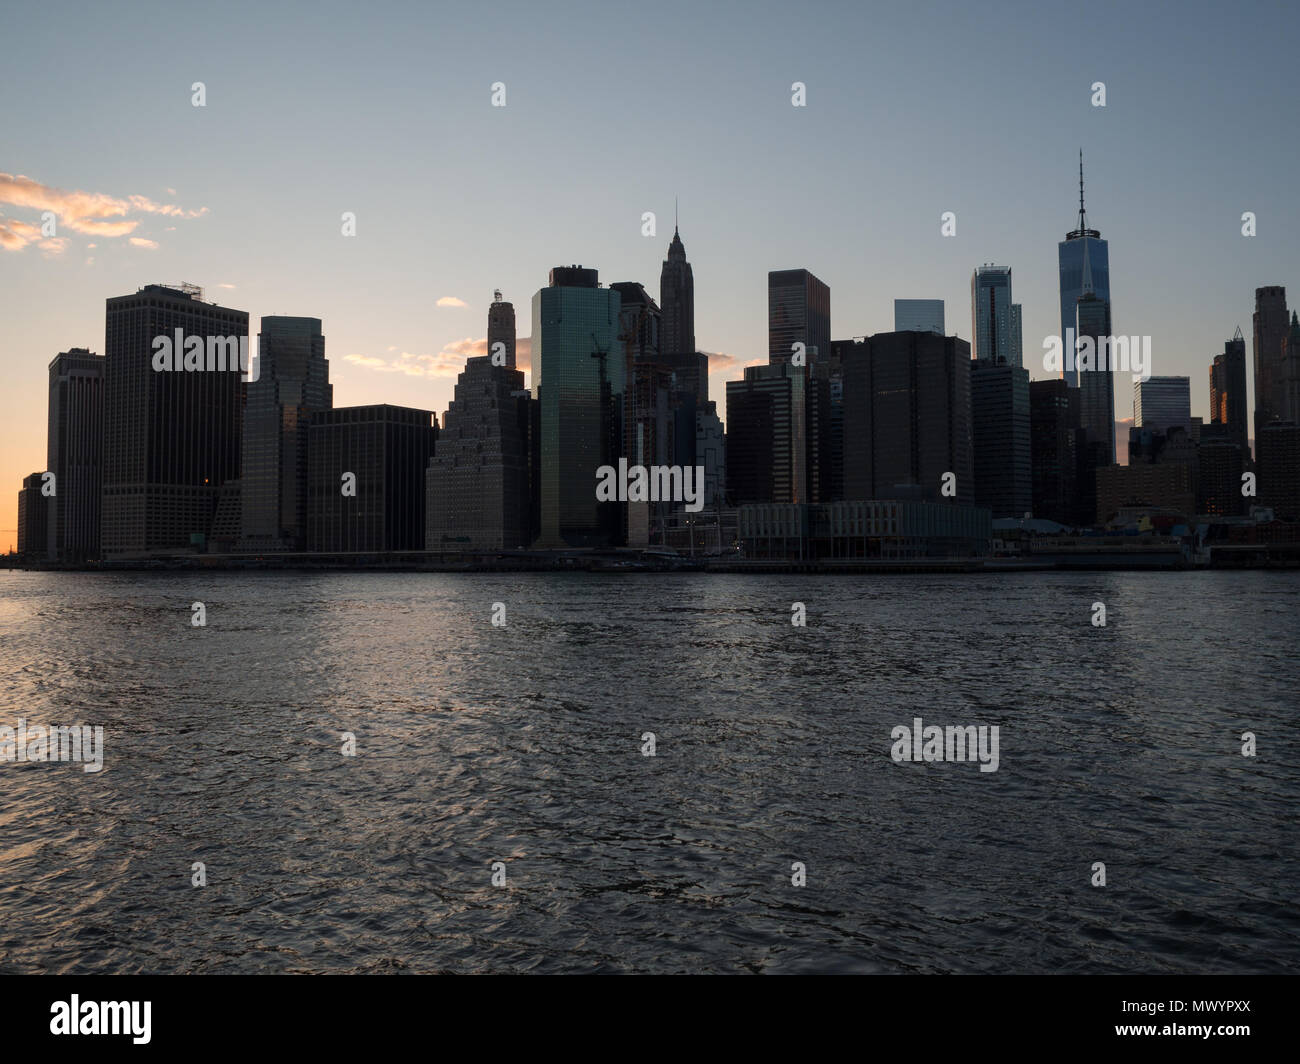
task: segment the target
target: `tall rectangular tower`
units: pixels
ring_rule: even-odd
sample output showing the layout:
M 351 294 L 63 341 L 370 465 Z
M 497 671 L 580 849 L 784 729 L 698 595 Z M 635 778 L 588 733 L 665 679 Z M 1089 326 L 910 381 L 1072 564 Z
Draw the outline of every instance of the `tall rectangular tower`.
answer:
M 1020 351 L 1013 348 L 1013 326 L 1011 268 L 992 265 L 985 265 L 974 269 L 971 280 L 972 332 L 973 357 L 993 365 L 1019 365 Z
M 72 349 L 56 356 L 49 366 L 48 446 L 47 469 L 55 474 L 56 491 L 50 516 L 48 549 L 51 558 L 62 561 L 82 562 L 100 556 L 101 463 L 102 459 L 105 359 L 84 349 Z
M 1286 291 L 1282 285 L 1256 288 L 1256 307 L 1253 317 L 1253 345 L 1255 388 L 1255 437 L 1258 442 L 1263 427 L 1272 421 L 1285 416 L 1282 392 L 1282 381 L 1287 325 Z
M 238 353 L 248 346 L 248 313 L 206 302 L 197 286 L 151 284 L 132 294 L 106 300 L 105 383 L 101 537 L 104 557 L 126 557 L 187 550 L 207 542 L 223 486 L 240 477 L 244 386 Z M 170 351 L 171 359 L 154 358 Z
M 1108 242 L 1100 237 L 1099 230 L 1088 227 L 1084 203 L 1082 151 L 1079 154 L 1079 207 L 1076 227 L 1058 245 L 1061 339 L 1064 344 L 1068 331 L 1077 328 L 1077 303 L 1085 293 L 1085 265 L 1089 276 L 1088 288 L 1099 299 L 1106 303 L 1108 315 L 1111 302 L 1109 283 Z M 1062 375 L 1075 388 L 1082 386 L 1077 366 L 1072 370 L 1068 364 L 1063 368 Z
M 258 379 L 247 384 L 241 484 L 241 550 L 303 550 L 306 542 L 306 508 L 308 425 L 312 414 L 332 408 L 332 393 L 320 318 L 271 316 L 261 318 Z
M 626 383 L 626 366 L 619 336 L 621 300 L 617 291 L 600 287 L 597 270 L 574 266 L 553 268 L 549 285 L 535 293 L 532 304 L 533 391 L 540 404 L 540 547 L 617 545 L 622 537 L 623 504 L 596 500 L 597 469 L 605 465 L 616 466 L 623 449 L 623 405 Z
M 830 292 L 828 286 L 805 268 L 768 272 L 769 362 L 775 366 L 790 363 L 794 343 L 804 343 L 806 355 L 805 366 L 811 365 L 817 357 L 825 357 L 829 354 L 830 336 Z
M 1249 462 L 1251 457 L 1248 439 L 1250 418 L 1248 412 L 1246 359 L 1244 338 L 1238 328 L 1233 339 L 1226 341 L 1223 354 L 1215 356 L 1210 371 L 1210 392 L 1211 422 L 1227 426 L 1229 438 L 1239 447 L 1243 462 Z

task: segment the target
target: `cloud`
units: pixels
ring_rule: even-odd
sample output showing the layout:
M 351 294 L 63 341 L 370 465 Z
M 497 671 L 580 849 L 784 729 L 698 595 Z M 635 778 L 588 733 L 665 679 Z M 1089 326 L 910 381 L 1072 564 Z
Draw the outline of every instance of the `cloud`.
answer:
M 139 237 L 132 237 L 128 240 L 133 246 L 150 249 L 157 249 L 160 245 L 155 241 Z
M 152 214 L 177 218 L 196 218 L 208 213 L 208 208 L 186 209 L 174 204 L 162 204 L 140 195 L 130 195 L 124 198 L 78 190 L 70 191 L 44 185 L 28 177 L 0 172 L 0 203 L 41 211 L 53 211 L 60 227 L 73 232 L 102 237 L 124 237 L 133 233 L 140 221 L 126 216 L 133 213 Z M 20 227 L 35 228 L 11 219 L 0 223 L 0 245 L 10 250 L 20 250 L 33 240 Z
M 69 238 L 48 238 L 38 242 L 37 246 L 43 251 L 46 257 L 55 257 L 61 255 L 66 250 L 70 243 Z
M 346 355 L 344 361 L 372 370 L 434 379 L 455 378 L 463 369 L 467 358 L 488 355 L 486 338 L 466 338 L 446 345 L 436 354 L 420 354 L 404 351 L 399 352 L 395 358 L 387 359 L 375 356 L 355 354 Z M 519 338 L 516 343 L 517 369 L 529 370 L 530 338 Z M 390 352 L 397 349 L 389 347 Z
M 20 250 L 28 244 L 37 240 L 41 236 L 39 227 L 14 219 L 0 218 L 0 246 L 8 250 Z
M 709 376 L 721 373 L 738 373 L 748 367 L 766 364 L 767 360 L 762 358 L 743 359 L 741 356 L 723 352 L 702 352 L 708 355 Z
M 468 307 L 466 303 L 457 297 L 451 296 L 445 296 L 439 298 L 435 305 L 439 307 L 454 307 L 461 308 Z
M 235 285 L 226 283 L 220 283 L 216 286 L 219 288 L 226 289 L 234 289 L 237 287 Z

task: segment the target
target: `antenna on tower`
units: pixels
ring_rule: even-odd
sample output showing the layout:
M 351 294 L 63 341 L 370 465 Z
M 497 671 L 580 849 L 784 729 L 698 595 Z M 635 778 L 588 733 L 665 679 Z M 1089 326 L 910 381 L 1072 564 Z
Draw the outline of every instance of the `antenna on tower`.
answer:
M 678 232 L 679 227 L 678 222 L 678 199 L 675 194 L 674 201 L 674 212 L 675 236 Z
M 1239 340 L 1243 340 L 1244 338 L 1239 325 L 1235 328 L 1234 338 L 1233 336 L 1234 341 Z
M 1080 147 L 1079 154 L 1079 183 L 1080 197 L 1079 220 L 1079 230 L 1082 231 L 1086 230 L 1086 217 L 1084 203 L 1084 186 L 1082 149 Z

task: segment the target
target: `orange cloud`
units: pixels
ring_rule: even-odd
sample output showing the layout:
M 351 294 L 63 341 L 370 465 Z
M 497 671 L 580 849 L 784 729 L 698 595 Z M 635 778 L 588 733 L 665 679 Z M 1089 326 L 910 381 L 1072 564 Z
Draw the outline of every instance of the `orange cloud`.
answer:
M 748 367 L 765 364 L 767 359 L 758 358 L 745 360 L 740 356 L 722 352 L 702 352 L 708 355 L 709 361 L 709 375 L 740 370 Z
M 461 308 L 468 307 L 466 303 L 457 297 L 451 296 L 445 296 L 439 298 L 436 302 L 436 306 L 441 307 L 454 307 Z
M 393 372 L 428 378 L 454 378 L 463 370 L 467 358 L 488 355 L 487 339 L 466 338 L 446 345 L 435 355 L 414 353 L 402 351 L 395 358 L 389 359 L 366 355 L 352 354 L 345 356 L 345 360 L 361 367 L 382 372 Z M 519 338 L 516 342 L 517 369 L 530 370 L 530 338 Z
M 140 222 L 126 217 L 131 213 L 154 214 L 166 217 L 195 218 L 208 213 L 208 208 L 188 209 L 172 204 L 161 204 L 141 195 L 132 195 L 122 198 L 100 193 L 64 190 L 44 185 L 28 177 L 0 172 L 0 203 L 54 213 L 59 226 L 71 231 L 95 236 L 110 237 L 130 236 Z M 10 250 L 19 250 L 33 239 L 25 237 L 20 227 L 35 228 L 27 224 L 11 220 L 0 223 L 0 245 Z
M 160 245 L 155 241 L 138 237 L 131 237 L 129 241 L 133 246 L 150 249 L 157 249 Z

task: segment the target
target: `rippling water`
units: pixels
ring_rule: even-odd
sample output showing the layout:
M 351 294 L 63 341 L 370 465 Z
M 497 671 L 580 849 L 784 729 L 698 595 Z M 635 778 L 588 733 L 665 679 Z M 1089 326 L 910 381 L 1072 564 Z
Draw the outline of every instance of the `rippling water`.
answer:
M 1239 573 L 855 577 L 547 574 L 78 574 L 0 573 L 0 725 L 85 723 L 105 727 L 105 769 L 92 775 L 71 764 L 0 764 L 0 972 L 619 972 L 1281 972 L 1300 963 L 1297 844 L 1300 575 Z M 918 716 L 928 723 L 999 725 L 1001 765 L 893 763 L 890 730 Z M 1256 732 L 1260 756 L 1242 757 L 1240 734 Z M 191 602 L 205 602 L 207 627 L 191 627 Z M 1092 602 L 1107 603 L 1108 626 L 1092 627 Z M 807 605 L 807 628 L 790 625 L 794 601 Z M 342 732 L 356 734 L 357 757 L 341 756 Z M 191 887 L 192 863 L 206 864 L 207 887 Z M 1090 886 L 1094 861 L 1105 862 L 1107 886 Z M 791 885 L 793 862 L 806 865 L 807 886 Z M 656 757 L 640 753 L 645 731 L 656 733 Z M 495 602 L 505 603 L 505 627 L 490 624 Z M 496 861 L 505 862 L 506 886 L 491 884 Z

